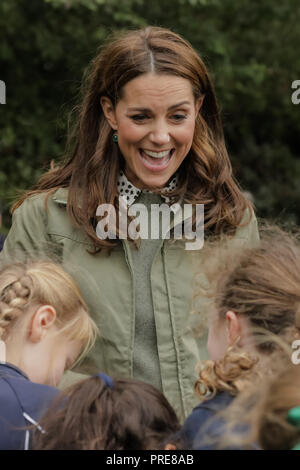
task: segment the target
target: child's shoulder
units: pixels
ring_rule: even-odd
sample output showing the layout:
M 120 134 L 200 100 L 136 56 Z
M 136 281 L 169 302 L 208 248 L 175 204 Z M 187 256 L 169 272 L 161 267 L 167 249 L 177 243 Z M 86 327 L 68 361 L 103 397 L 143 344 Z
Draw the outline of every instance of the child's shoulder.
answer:
M 59 391 L 53 387 L 48 386 L 31 382 L 23 373 L 13 366 L 0 364 L 0 418 L 1 422 L 0 431 L 0 449 L 24 449 L 26 437 L 26 427 L 36 423 L 39 419 L 47 410 Z
M 216 412 L 226 407 L 230 404 L 234 397 L 228 393 L 226 392 L 220 392 L 215 395 L 215 396 L 211 398 L 206 400 L 198 405 L 193 409 L 192 413 L 198 413 L 204 410 L 209 410 L 215 412 Z
M 195 407 L 184 423 L 182 430 L 183 439 L 189 448 L 195 448 L 195 442 L 202 440 L 202 429 L 204 434 L 214 434 L 222 424 L 222 421 L 218 418 L 217 413 L 225 409 L 232 401 L 234 397 L 226 392 L 222 392 L 217 394 L 212 398 L 207 400 Z
M 6 413 L 5 408 L 11 403 L 17 404 L 13 409 L 18 413 L 17 409 L 30 415 L 35 419 L 38 419 L 42 412 L 46 410 L 55 397 L 59 394 L 59 390 L 54 387 L 37 383 L 30 381 L 26 375 L 22 373 L 19 369 L 11 365 L 1 365 L 0 370 L 0 380 L 2 384 L 0 388 L 0 414 Z
M 36 416 L 38 415 L 42 405 L 46 406 L 59 394 L 59 390 L 53 387 L 46 385 L 33 382 L 27 380 L 22 377 L 5 377 L 4 379 L 14 393 L 17 398 L 19 403 L 23 410 Z

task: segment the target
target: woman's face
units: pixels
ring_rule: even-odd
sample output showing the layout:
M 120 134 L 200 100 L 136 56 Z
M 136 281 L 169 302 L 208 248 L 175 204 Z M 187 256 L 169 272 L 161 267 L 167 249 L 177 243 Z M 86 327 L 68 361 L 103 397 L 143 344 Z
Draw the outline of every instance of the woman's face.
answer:
M 153 73 L 146 73 L 132 80 L 124 86 L 122 96 L 114 109 L 108 98 L 102 97 L 101 102 L 105 115 L 111 126 L 118 134 L 118 144 L 125 161 L 125 173 L 129 180 L 137 187 L 141 189 L 155 187 L 164 187 L 170 178 L 177 170 L 187 155 L 192 145 L 196 118 L 201 105 L 202 98 L 195 102 L 191 84 L 187 79 L 171 75 L 160 75 Z

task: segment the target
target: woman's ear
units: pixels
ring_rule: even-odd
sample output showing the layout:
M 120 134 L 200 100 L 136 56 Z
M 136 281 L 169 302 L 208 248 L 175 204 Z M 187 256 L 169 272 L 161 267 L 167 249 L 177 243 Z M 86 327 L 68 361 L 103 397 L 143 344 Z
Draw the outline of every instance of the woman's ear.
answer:
M 54 308 L 50 305 L 44 305 L 39 307 L 36 311 L 32 316 L 30 322 L 28 330 L 28 337 L 29 341 L 36 343 L 42 340 L 45 335 L 49 329 L 53 326 L 56 320 L 56 312 Z
M 195 109 L 196 116 L 197 116 L 202 106 L 203 102 L 205 98 L 205 95 L 202 96 L 196 100 Z
M 232 346 L 237 339 L 237 338 L 242 336 L 242 326 L 239 317 L 232 311 L 227 311 L 225 318 L 226 318 L 226 324 L 228 343 L 229 346 Z
M 108 97 L 104 96 L 103 95 L 100 99 L 100 103 L 104 114 L 108 122 L 112 128 L 112 129 L 117 130 L 117 122 L 116 117 L 115 110 L 111 101 Z

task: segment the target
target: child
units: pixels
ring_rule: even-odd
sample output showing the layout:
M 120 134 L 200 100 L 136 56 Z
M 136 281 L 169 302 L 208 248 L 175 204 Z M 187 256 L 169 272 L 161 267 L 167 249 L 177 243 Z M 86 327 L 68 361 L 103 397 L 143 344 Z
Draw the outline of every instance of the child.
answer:
M 176 446 L 172 436 L 178 431 L 180 427 L 176 414 L 162 393 L 151 385 L 131 379 L 125 379 L 113 380 L 105 374 L 100 373 L 92 377 L 77 383 L 62 393 L 59 401 L 55 403 L 42 420 L 41 424 L 45 430 L 45 434 L 35 433 L 33 448 L 41 450 L 135 450 L 163 449 L 170 450 L 181 447 L 177 441 Z
M 265 232 L 258 247 L 240 252 L 228 249 L 225 259 L 220 258 L 224 265 L 217 282 L 217 294 L 215 300 L 215 308 L 211 315 L 208 342 L 208 350 L 212 359 L 204 364 L 195 387 L 196 393 L 203 402 L 196 407 L 186 421 L 181 434 L 187 447 L 197 449 L 213 449 L 224 430 L 222 418 L 218 414 L 230 405 L 235 397 L 253 381 L 255 376 L 272 372 L 264 368 L 265 357 L 276 349 L 276 344 L 270 338 L 270 333 L 275 338 L 279 336 L 290 342 L 298 337 L 300 332 L 295 325 L 295 315 L 300 303 L 300 251 L 299 242 L 281 231 L 273 227 Z M 239 432 L 243 433 L 246 429 L 241 422 Z M 231 267 L 227 268 L 225 261 L 230 263 Z M 268 340 L 263 334 L 269 333 Z
M 71 367 L 77 358 L 87 352 L 94 343 L 96 335 L 96 326 L 89 316 L 86 305 L 78 289 L 70 277 L 59 266 L 47 261 L 32 261 L 25 264 L 16 263 L 6 267 L 0 271 L 0 333 L 2 357 L 0 367 L 0 449 L 29 449 L 29 434 L 28 425 L 35 424 L 42 433 L 43 429 L 36 423 L 58 392 L 56 388 L 65 370 Z

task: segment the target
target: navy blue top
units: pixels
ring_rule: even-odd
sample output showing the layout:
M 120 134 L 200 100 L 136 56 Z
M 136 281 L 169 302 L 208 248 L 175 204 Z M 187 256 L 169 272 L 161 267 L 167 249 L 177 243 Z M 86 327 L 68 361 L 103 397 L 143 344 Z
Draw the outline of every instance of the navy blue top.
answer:
M 218 442 L 218 438 L 221 436 L 224 429 L 224 420 L 217 415 L 218 412 L 223 410 L 229 406 L 234 398 L 234 397 L 226 392 L 216 393 L 216 396 L 198 405 L 187 418 L 180 433 L 180 436 L 184 442 L 185 448 L 189 449 L 204 450 L 211 450 L 215 449 Z M 212 443 L 208 440 L 212 438 Z
M 23 372 L 12 364 L 0 362 L 0 450 L 20 450 L 29 448 L 30 431 L 23 429 L 19 429 L 35 424 L 39 429 L 38 420 L 45 413 L 53 400 L 58 395 L 59 390 L 53 387 L 32 382 L 29 379 Z

